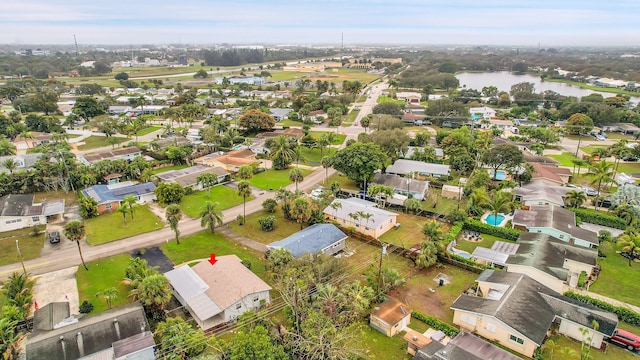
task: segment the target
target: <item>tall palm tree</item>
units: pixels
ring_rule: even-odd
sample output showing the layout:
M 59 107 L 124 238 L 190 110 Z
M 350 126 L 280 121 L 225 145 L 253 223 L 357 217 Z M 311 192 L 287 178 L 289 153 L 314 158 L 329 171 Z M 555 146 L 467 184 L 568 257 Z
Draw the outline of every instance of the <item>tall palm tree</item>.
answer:
M 334 201 L 329 205 L 334 211 L 334 218 L 337 222 L 337 211 L 342 208 L 342 203 L 338 201 Z
M 326 183 L 328 179 L 328 170 L 333 164 L 333 157 L 329 156 L 325 156 L 321 158 L 321 164 L 322 166 L 325 170 L 325 178 L 323 183 L 326 184 Z
M 16 153 L 16 147 L 7 139 L 5 138 L 0 140 L 0 156 L 4 156 L 15 155 Z
M 207 227 L 213 235 L 216 225 L 221 226 L 223 225 L 223 220 L 224 216 L 221 210 L 218 209 L 219 203 L 215 202 L 206 202 L 204 207 L 201 210 L 200 215 L 201 223 L 201 227 Z
M 114 287 L 110 287 L 112 288 L 105 289 L 96 293 L 96 297 L 102 297 L 105 301 L 107 304 L 109 311 L 112 307 L 113 301 L 117 299 L 119 294 L 118 290 Z
M 297 197 L 294 201 L 291 211 L 293 215 L 296 220 L 300 225 L 300 230 L 302 230 L 304 222 L 308 221 L 311 214 L 311 207 L 309 201 L 306 197 Z
M 81 260 L 85 270 L 89 270 L 84 261 L 82 254 L 80 242 L 86 235 L 85 226 L 83 222 L 78 220 L 72 220 L 67 223 L 64 227 L 63 234 L 71 241 L 76 242 Z
M 294 150 L 294 154 L 296 163 L 296 168 L 298 168 L 301 162 L 304 163 L 306 163 L 307 159 L 303 151 L 303 148 L 300 146 L 296 146 Z
M 295 153 L 292 142 L 288 137 L 283 135 L 280 135 L 275 137 L 270 148 L 270 157 L 273 162 L 273 167 L 276 169 L 283 169 L 287 167 L 295 158 Z
M 176 203 L 171 205 L 167 206 L 165 216 L 170 228 L 174 231 L 177 244 L 180 244 L 179 239 L 180 232 L 178 226 L 179 222 L 182 218 L 182 214 L 180 208 Z
M 422 233 L 426 236 L 429 241 L 436 242 L 441 241 L 443 237 L 442 228 L 441 224 L 433 220 L 431 220 L 424 224 L 422 231 Z
M 131 216 L 132 221 L 134 217 L 134 215 L 133 217 L 135 207 L 137 206 L 138 202 L 137 198 L 133 195 L 128 195 L 123 198 L 121 204 L 127 208 Z
M 512 197 L 512 193 L 505 191 L 495 191 L 497 192 L 492 192 L 484 204 L 484 206 L 492 211 L 495 217 L 497 217 L 498 213 L 502 213 L 507 212 L 511 210 L 513 206 Z
M 126 226 L 127 224 L 126 220 L 126 216 L 129 212 L 130 214 L 130 209 L 126 206 L 123 204 L 122 204 L 117 208 L 116 212 L 121 213 L 123 216 L 124 225 Z
M 172 293 L 169 280 L 162 274 L 154 274 L 144 278 L 140 283 L 138 287 L 130 291 L 130 297 L 134 300 L 139 301 L 145 308 L 158 311 L 163 310 L 171 299 Z
M 202 187 L 207 189 L 207 198 L 211 197 L 210 196 L 210 190 L 217 182 L 217 176 L 212 173 L 204 173 L 200 175 L 196 178 L 197 185 L 199 183 Z
M 583 203 L 587 200 L 586 194 L 581 190 L 572 190 L 565 194 L 564 199 L 566 205 L 570 207 L 577 208 L 581 207 Z
M 320 151 L 321 158 L 325 157 L 324 156 L 324 150 L 330 143 L 329 138 L 327 135 L 327 133 L 321 135 L 319 139 L 317 140 L 316 145 Z
M 617 242 L 618 246 L 622 246 L 622 250 L 628 253 L 628 265 L 631 266 L 631 261 L 639 255 L 640 251 L 640 235 L 638 234 L 626 232 L 619 237 Z
M 12 158 L 8 158 L 2 162 L 2 164 L 8 171 L 9 169 L 10 174 L 12 174 L 14 170 L 18 167 L 18 163 Z
M 613 177 L 614 179 L 617 173 L 620 160 L 626 156 L 631 153 L 631 149 L 627 147 L 627 140 L 623 139 L 610 146 L 607 150 L 615 159 L 615 163 L 614 168 Z
M 469 196 L 467 203 L 467 214 L 469 215 L 473 209 L 479 206 L 482 207 L 487 202 L 488 196 L 484 188 L 475 188 Z M 481 215 L 479 214 L 474 212 L 474 215 Z
M 591 178 L 591 185 L 597 184 L 597 193 L 599 196 L 602 185 L 614 181 L 613 177 L 612 164 L 605 161 L 599 161 L 590 165 L 589 170 L 586 175 Z M 596 201 L 595 209 L 597 210 L 600 202 Z
M 304 176 L 301 169 L 297 168 L 291 169 L 291 170 L 289 174 L 289 180 L 295 183 L 296 192 L 297 190 L 298 192 L 298 183 L 304 180 Z
M 246 181 L 240 181 L 237 186 L 238 194 L 240 196 L 243 198 L 243 217 L 246 218 L 246 198 L 250 196 L 251 196 L 252 193 L 250 184 Z

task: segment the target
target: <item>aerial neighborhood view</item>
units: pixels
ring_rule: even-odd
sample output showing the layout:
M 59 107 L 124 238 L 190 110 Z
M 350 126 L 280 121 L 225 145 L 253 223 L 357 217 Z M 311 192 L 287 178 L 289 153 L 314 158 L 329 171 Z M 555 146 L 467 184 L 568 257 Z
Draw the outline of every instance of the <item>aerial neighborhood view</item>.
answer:
M 259 2 L 125 2 L 91 3 L 27 0 L 3 6 L 0 16 L 0 351 L 3 360 L 207 360 L 412 360 L 567 360 L 640 359 L 640 41 L 640 5 L 624 1 L 615 7 L 589 2 L 493 2 L 449 1 Z

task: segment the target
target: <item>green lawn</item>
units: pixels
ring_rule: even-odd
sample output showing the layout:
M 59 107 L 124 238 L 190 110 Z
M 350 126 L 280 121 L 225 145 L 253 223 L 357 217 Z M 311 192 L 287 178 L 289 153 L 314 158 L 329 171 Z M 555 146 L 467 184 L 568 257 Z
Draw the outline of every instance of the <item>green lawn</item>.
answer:
M 597 260 L 602 269 L 595 283 L 590 286 L 589 290 L 596 293 L 638 306 L 640 306 L 640 300 L 637 293 L 640 289 L 640 285 L 637 280 L 640 276 L 640 263 L 632 262 L 630 267 L 628 264 L 628 260 L 615 252 L 616 248 L 615 244 L 604 243 L 600 245 L 600 249 L 606 256 Z
M 310 74 L 308 73 L 303 72 L 287 71 L 273 71 L 273 70 L 269 72 L 271 73 L 270 80 L 273 81 L 292 81 L 292 85 L 291 83 L 290 86 L 295 86 L 294 82 L 296 78 L 299 78 Z
M 87 242 L 91 245 L 96 245 L 140 234 L 156 230 L 161 228 L 165 225 L 156 215 L 149 210 L 148 205 L 136 206 L 135 208 L 133 221 L 127 214 L 127 223 L 125 226 L 122 215 L 116 211 L 85 220 L 85 224 L 87 236 Z
M 429 197 L 427 199 L 421 202 L 421 209 L 440 214 L 446 215 L 458 207 L 458 203 L 457 199 L 453 199 L 438 197 L 435 203 L 435 208 L 434 205 L 434 200 Z M 464 202 L 464 198 L 460 203 L 460 208 L 464 209 L 465 200 Z
M 141 130 L 136 133 L 137 136 L 141 136 L 149 134 L 158 130 L 162 129 L 162 127 L 158 126 L 151 126 L 147 128 Z
M 388 231 L 380 237 L 380 240 L 408 249 L 426 239 L 422 232 L 423 225 L 430 219 L 414 215 L 400 213 L 396 219 L 400 226 L 397 230 L 393 229 Z
M 402 106 L 406 105 L 406 103 L 405 101 L 393 99 L 392 97 L 386 96 L 380 96 L 379 98 L 378 96 L 377 103 L 395 102 L 393 103 L 395 103 Z
M 78 150 L 88 150 L 108 146 L 113 146 L 106 141 L 108 137 L 104 136 L 90 136 L 85 139 L 83 145 L 78 146 Z M 112 138 L 117 139 L 118 144 L 133 140 L 130 138 L 114 137 Z
M 207 201 L 215 202 L 219 203 L 218 209 L 223 210 L 243 203 L 242 197 L 238 196 L 236 191 L 226 186 L 220 185 L 221 186 L 216 186 L 210 189 L 210 197 L 207 197 L 207 191 L 197 191 L 189 195 L 185 195 L 180 203 L 180 207 L 190 218 L 198 218 L 201 210 Z M 254 197 L 248 197 L 247 201 L 252 200 Z
M 359 191 L 359 188 L 357 184 L 352 180 L 348 178 L 344 175 L 340 173 L 337 173 L 328 178 L 326 186 L 331 186 L 329 185 L 336 181 L 341 184 L 340 185 L 341 189 L 347 190 L 358 191 Z
M 575 154 L 573 154 L 568 152 L 564 152 L 559 155 L 544 155 L 551 158 L 557 160 L 560 164 L 562 166 L 574 167 L 572 160 L 579 159 L 573 155 Z
M 304 126 L 304 123 L 301 121 L 296 121 L 288 119 L 284 119 L 276 124 L 276 125 L 292 127 L 300 127 Z
M 496 241 L 513 242 L 496 236 L 484 234 L 481 234 L 482 238 L 482 241 L 476 242 L 469 241 L 465 240 L 461 237 L 459 239 L 455 248 L 466 251 L 471 254 L 475 249 L 477 247 L 484 247 L 490 249 Z
M 334 139 L 331 143 L 331 145 L 339 145 L 343 143 L 346 137 L 346 135 L 342 134 L 336 134 L 333 131 Z M 317 140 L 318 139 L 324 134 L 329 132 L 323 131 L 314 131 L 310 132 L 311 137 Z
M 397 334 L 393 337 L 389 337 L 368 325 L 368 323 L 362 322 L 362 337 L 358 340 L 359 346 L 364 352 L 364 358 L 368 359 L 391 360 L 401 360 L 410 359 L 413 357 L 407 353 L 407 341 L 403 339 L 404 332 Z M 413 318 L 412 323 L 408 326 L 413 326 Z
M 20 261 L 20 257 L 18 255 L 16 245 L 16 240 L 18 240 L 20 251 L 24 260 L 28 260 L 38 258 L 43 247 L 45 238 L 45 226 L 40 226 L 41 233 L 37 236 L 31 236 L 32 228 L 21 229 L 0 233 L 0 265 L 6 265 L 16 263 Z
M 550 360 L 552 357 L 554 360 L 571 360 L 580 358 L 581 342 L 560 335 L 556 335 L 549 338 L 560 347 L 553 352 L 553 357 L 551 355 L 550 349 L 546 348 L 543 351 L 543 360 Z M 590 349 L 590 360 L 606 360 L 610 359 L 623 360 L 632 360 L 637 359 L 637 355 L 621 347 L 612 344 L 608 344 L 606 353 L 594 348 Z M 564 352 L 564 348 L 572 349 L 577 354 L 573 356 L 567 356 Z
M 640 162 L 623 162 L 621 161 L 618 167 L 618 172 L 623 172 L 627 174 L 636 174 L 640 173 Z
M 314 166 L 318 166 L 321 162 L 323 156 L 327 156 L 335 154 L 338 149 L 326 147 L 321 155 L 320 149 L 316 148 L 312 148 L 302 147 L 302 152 L 306 160 L 305 164 Z
M 229 228 L 237 235 L 255 240 L 261 243 L 266 244 L 283 239 L 300 230 L 300 225 L 293 221 L 285 220 L 283 214 L 279 207 L 273 214 L 262 211 L 249 215 L 247 217 L 244 225 L 241 225 L 236 221 L 229 223 Z M 276 216 L 275 229 L 270 232 L 263 231 L 258 223 L 258 219 L 271 215 Z
M 248 180 L 250 184 L 254 186 L 265 190 L 272 189 L 279 189 L 292 183 L 289 179 L 289 174 L 293 166 L 288 169 L 280 170 L 269 170 L 256 174 L 249 180 Z M 305 169 L 301 169 L 304 176 L 308 175 L 312 171 Z
M 191 165 L 185 164 L 181 164 L 179 165 L 175 165 L 153 169 L 152 172 L 154 175 L 165 172 L 173 170 L 179 170 L 184 169 L 190 166 Z
M 181 239 L 179 245 L 174 241 L 162 244 L 161 248 L 165 255 L 176 265 L 199 259 L 209 258 L 210 254 L 214 253 L 218 256 L 234 254 L 244 261 L 251 262 L 251 270 L 257 275 L 264 279 L 266 273 L 265 266 L 261 259 L 263 255 L 254 250 L 245 247 L 219 233 L 212 234 L 204 231 L 197 234 Z
M 97 261 L 87 263 L 88 271 L 79 265 L 76 275 L 80 303 L 86 300 L 94 305 L 92 315 L 109 309 L 106 303 L 101 297 L 96 297 L 96 293 L 114 287 L 119 291 L 119 295 L 112 305 L 114 307 L 123 305 L 131 302 L 128 296 L 129 288 L 121 282 L 125 276 L 125 271 L 131 257 L 127 254 L 121 254 Z
M 346 123 L 353 123 L 356 119 L 360 111 L 361 110 L 353 110 L 349 112 L 345 120 Z

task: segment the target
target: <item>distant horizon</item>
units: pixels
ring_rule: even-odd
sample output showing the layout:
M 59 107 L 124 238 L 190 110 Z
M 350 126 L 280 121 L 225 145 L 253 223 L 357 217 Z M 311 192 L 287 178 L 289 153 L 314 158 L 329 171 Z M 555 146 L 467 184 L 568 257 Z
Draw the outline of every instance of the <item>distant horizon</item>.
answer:
M 5 4 L 0 15 L 0 43 L 8 46 L 47 45 L 74 45 L 74 33 L 80 46 L 147 44 L 219 44 L 223 43 L 246 44 L 312 44 L 340 46 L 343 33 L 345 46 L 389 45 L 414 46 L 503 46 L 555 48 L 562 47 L 640 47 L 640 1 L 618 0 L 615 5 L 593 0 L 567 0 L 562 2 L 547 0 L 487 0 L 483 2 L 468 0 L 400 0 L 393 2 L 378 0 L 329 0 L 322 2 L 307 0 L 274 0 L 266 2 L 255 0 L 236 0 L 232 2 L 189 0 L 174 2 L 163 0 L 152 2 L 143 0 L 135 2 L 118 0 L 103 3 L 74 0 L 24 0 Z

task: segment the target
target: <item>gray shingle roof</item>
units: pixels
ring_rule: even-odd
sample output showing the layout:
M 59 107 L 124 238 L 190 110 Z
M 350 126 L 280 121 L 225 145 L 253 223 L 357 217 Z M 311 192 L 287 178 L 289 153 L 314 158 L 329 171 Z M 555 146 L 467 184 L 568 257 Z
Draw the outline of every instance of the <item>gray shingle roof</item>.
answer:
M 423 194 L 427 192 L 430 182 L 416 179 L 410 179 L 410 184 L 406 184 L 408 179 L 397 175 L 377 173 L 375 174 L 372 183 L 380 184 L 392 187 L 394 190 L 398 190 L 407 191 L 407 189 L 413 193 L 418 193 Z
M 173 181 L 184 187 L 196 185 L 197 177 L 205 173 L 211 173 L 217 176 L 224 176 L 229 175 L 229 172 L 220 167 L 213 167 L 201 165 L 196 165 L 184 169 L 167 171 L 156 175 L 160 180 L 167 181 Z
M 81 191 L 83 194 L 92 198 L 100 204 L 115 201 L 120 201 L 129 195 L 140 196 L 153 193 L 155 189 L 155 184 L 149 182 L 136 184 L 132 182 L 122 182 L 117 184 L 107 185 L 95 185 Z
M 534 201 L 541 200 L 560 205 L 564 204 L 563 195 L 574 189 L 567 187 L 550 185 L 542 181 L 532 181 L 532 182 L 523 186 L 514 189 L 514 193 L 524 201 Z
M 417 173 L 429 174 L 444 175 L 448 175 L 450 170 L 450 166 L 442 164 L 427 163 L 420 161 L 409 160 L 403 159 L 399 159 L 392 165 L 386 169 L 386 173 L 403 175 L 408 174 L 412 172 Z
M 0 197 L 0 216 L 19 216 L 38 215 L 34 213 L 33 205 L 34 195 L 26 194 L 9 194 L 4 196 Z
M 596 233 L 588 230 L 579 228 L 576 224 L 575 213 L 557 206 L 549 205 L 532 205 L 529 210 L 516 210 L 512 221 L 514 225 L 519 225 L 528 228 L 552 228 L 566 233 L 575 238 L 590 242 L 597 245 L 599 241 Z
M 483 360 L 487 359 L 496 360 L 519 360 L 520 358 L 466 331 L 462 330 L 459 334 L 450 341 L 447 345 L 443 345 L 435 341 L 419 350 L 413 360 L 430 360 L 435 359 L 458 360 Z
M 288 250 L 294 257 L 298 257 L 308 253 L 313 254 L 348 237 L 333 224 L 315 224 L 279 241 L 273 242 L 267 246 L 271 249 L 283 248 Z

